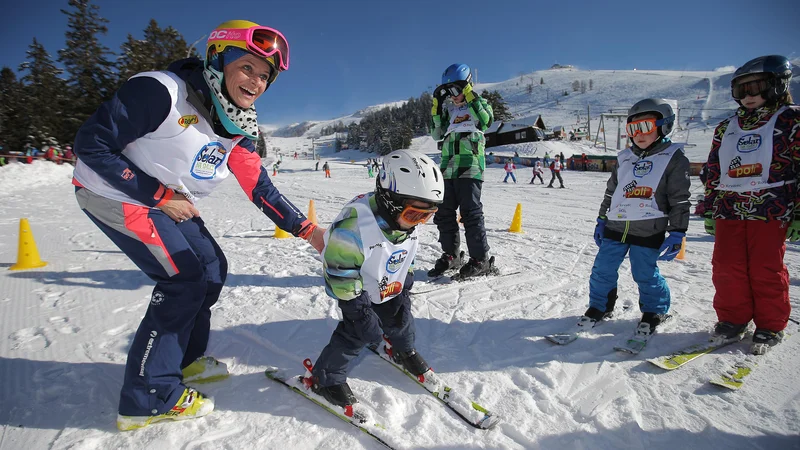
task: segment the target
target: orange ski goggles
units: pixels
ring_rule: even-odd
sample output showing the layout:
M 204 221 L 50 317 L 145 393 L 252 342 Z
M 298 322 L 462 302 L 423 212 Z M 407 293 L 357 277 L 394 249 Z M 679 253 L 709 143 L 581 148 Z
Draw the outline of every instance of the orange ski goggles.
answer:
M 431 206 L 424 208 L 416 206 L 406 203 L 403 210 L 400 214 L 401 218 L 410 224 L 415 225 L 426 222 L 431 217 L 435 214 L 438 209 L 438 206 L 431 204 Z

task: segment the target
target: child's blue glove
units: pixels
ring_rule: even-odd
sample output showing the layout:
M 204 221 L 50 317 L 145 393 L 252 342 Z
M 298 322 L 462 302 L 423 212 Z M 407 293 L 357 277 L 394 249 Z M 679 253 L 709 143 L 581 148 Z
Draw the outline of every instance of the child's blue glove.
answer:
M 659 255 L 658 260 L 669 261 L 674 259 L 680 251 L 682 245 L 682 241 L 685 236 L 684 232 L 671 231 L 667 236 L 659 250 Z
M 604 232 L 604 228 L 607 221 L 607 217 L 603 216 L 599 216 L 597 219 L 597 223 L 595 228 L 593 237 L 597 246 L 600 247 L 602 242 Z

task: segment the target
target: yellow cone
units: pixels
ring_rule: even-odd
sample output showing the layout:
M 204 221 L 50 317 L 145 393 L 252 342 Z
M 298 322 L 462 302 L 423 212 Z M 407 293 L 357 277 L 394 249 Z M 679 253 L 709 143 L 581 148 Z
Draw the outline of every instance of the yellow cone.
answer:
M 314 199 L 310 200 L 309 205 L 307 217 L 314 225 L 318 224 L 317 216 L 316 214 L 314 200 L 312 200 Z
M 685 258 L 686 241 L 686 237 L 683 237 L 682 240 L 681 248 L 677 256 L 676 255 L 676 259 L 680 260 L 684 260 Z
M 23 270 L 44 267 L 47 263 L 41 260 L 29 224 L 28 219 L 24 218 L 20 220 L 20 227 L 17 262 L 9 268 L 12 270 Z
M 276 226 L 274 236 L 275 238 L 280 239 L 291 238 L 292 236 L 291 234 L 283 230 Z
M 514 215 L 511 225 L 508 231 L 510 232 L 521 233 L 523 232 L 522 227 L 522 207 L 521 203 L 518 203 Z

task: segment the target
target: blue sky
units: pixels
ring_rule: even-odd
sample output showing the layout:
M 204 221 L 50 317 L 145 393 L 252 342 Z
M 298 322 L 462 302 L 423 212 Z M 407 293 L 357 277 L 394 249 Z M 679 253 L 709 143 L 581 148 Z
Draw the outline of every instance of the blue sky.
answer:
M 93 0 L 108 21 L 109 33 L 101 40 L 116 53 L 129 32 L 139 38 L 151 17 L 162 27 L 173 26 L 191 43 L 227 19 L 245 19 L 277 28 L 286 35 L 292 51 L 291 66 L 256 103 L 260 123 L 286 124 L 304 120 L 328 119 L 348 114 L 367 106 L 416 96 L 438 84 L 444 68 L 457 61 L 478 69 L 480 82 L 502 81 L 524 72 L 549 68 L 553 63 L 570 64 L 586 69 L 632 69 L 710 70 L 722 66 L 738 65 L 763 53 L 796 56 L 800 53 L 800 11 L 795 0 L 662 1 L 622 0 L 609 2 L 516 0 L 512 1 L 336 0 L 297 0 L 253 1 L 249 0 L 187 1 L 155 0 Z M 0 18 L 3 51 L 0 65 L 16 68 L 25 60 L 25 52 L 35 36 L 54 58 L 65 43 L 66 17 L 59 10 L 67 7 L 67 0 L 32 0 L 6 8 Z

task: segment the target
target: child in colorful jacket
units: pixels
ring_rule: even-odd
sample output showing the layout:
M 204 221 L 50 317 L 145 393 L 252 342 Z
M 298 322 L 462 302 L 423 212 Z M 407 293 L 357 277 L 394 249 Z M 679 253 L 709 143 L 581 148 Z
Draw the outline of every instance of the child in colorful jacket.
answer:
M 708 233 L 716 236 L 712 262 L 712 278 L 716 291 L 713 304 L 718 318 L 714 334 L 716 339 L 739 339 L 751 320 L 756 323 L 751 352 L 760 355 L 781 341 L 790 315 L 789 276 L 784 260 L 786 238 L 792 241 L 800 240 L 800 205 L 797 185 L 800 164 L 800 108 L 794 104 L 788 88 L 792 74 L 791 63 L 783 56 L 771 55 L 753 59 L 737 69 L 731 82 L 732 96 L 740 106 L 735 116 L 720 123 L 715 131 L 708 160 L 705 196 L 705 226 Z
M 440 166 L 445 182 L 444 201 L 433 219 L 438 228 L 443 254 L 428 273 L 428 277 L 438 277 L 448 270 L 459 269 L 459 276 L 464 278 L 488 273 L 493 270 L 493 258 L 488 255 L 489 247 L 486 235 L 481 195 L 485 165 L 485 141 L 484 132 L 493 123 L 493 112 L 489 103 L 474 92 L 470 68 L 464 64 L 453 64 L 446 69 L 442 76 L 442 84 L 434 91 L 431 135 L 435 141 L 443 140 Z M 460 211 L 465 231 L 470 260 L 462 267 L 458 218 L 456 210 Z
M 306 384 L 316 393 L 338 407 L 346 408 L 358 402 L 346 381 L 351 360 L 355 359 L 366 344 L 381 342 L 384 335 L 391 344 L 391 357 L 416 377 L 433 377 L 429 366 L 415 348 L 415 329 L 409 293 L 414 281 L 413 263 L 419 243 L 416 225 L 423 223 L 433 215 L 444 196 L 443 178 L 435 162 L 423 154 L 409 150 L 398 150 L 383 157 L 383 161 L 374 192 L 357 196 L 345 206 L 324 237 L 323 263 L 326 293 L 337 301 L 342 313 L 342 319 L 311 369 L 311 375 Z

